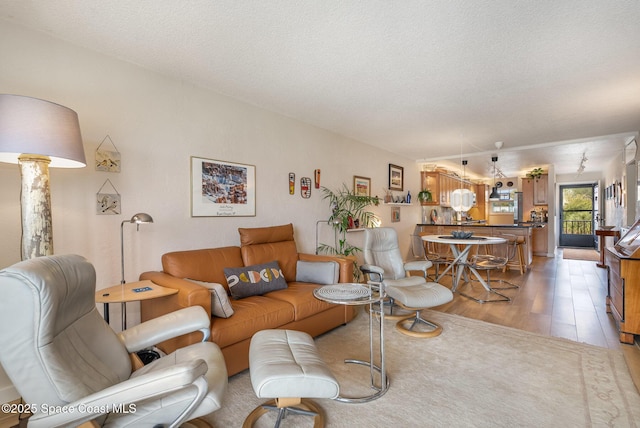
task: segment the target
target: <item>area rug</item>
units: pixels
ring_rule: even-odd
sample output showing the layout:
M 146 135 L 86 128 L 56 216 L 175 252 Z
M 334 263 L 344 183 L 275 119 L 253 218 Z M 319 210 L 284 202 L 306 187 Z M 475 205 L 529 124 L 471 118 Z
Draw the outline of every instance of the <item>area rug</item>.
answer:
M 599 261 L 599 253 L 592 249 L 583 249 L 567 248 L 563 248 L 563 259 L 579 260 L 594 261 Z
M 422 339 L 405 336 L 393 329 L 393 321 L 386 321 L 385 335 L 387 371 L 390 378 L 390 387 L 386 394 L 377 400 L 361 404 L 349 404 L 327 399 L 316 400 L 326 413 L 328 427 L 553 427 L 632 427 L 640 425 L 640 397 L 631 379 L 622 352 L 540 335 L 497 325 L 433 311 L 424 311 L 425 317 L 443 324 L 444 332 L 436 338 Z M 371 393 L 367 387 L 369 372 L 366 367 L 343 363 L 344 358 L 368 359 L 368 315 L 360 313 L 354 321 L 317 338 L 316 342 L 323 359 L 327 362 L 340 383 L 341 393 Z M 251 386 L 249 372 L 245 371 L 231 378 L 222 409 L 206 418 L 217 428 L 241 427 L 245 417 L 264 400 L 256 398 Z M 281 427 L 313 427 L 312 419 L 293 415 L 286 418 Z M 261 417 L 256 426 L 274 426 L 274 412 Z

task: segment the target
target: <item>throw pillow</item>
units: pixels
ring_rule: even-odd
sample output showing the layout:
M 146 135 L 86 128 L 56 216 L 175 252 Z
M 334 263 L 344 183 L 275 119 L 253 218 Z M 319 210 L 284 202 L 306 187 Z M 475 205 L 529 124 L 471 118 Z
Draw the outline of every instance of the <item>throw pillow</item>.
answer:
M 322 262 L 308 261 L 297 261 L 296 277 L 296 281 L 303 282 L 313 283 L 321 285 L 337 284 L 339 280 L 339 266 L 337 262 L 331 261 Z
M 233 315 L 234 311 L 230 303 L 226 290 L 222 284 L 201 281 L 185 278 L 186 279 L 203 286 L 209 289 L 211 293 L 211 299 L 212 315 L 221 318 L 227 318 Z
M 234 299 L 239 299 L 255 295 L 261 295 L 271 291 L 287 288 L 287 284 L 281 269 L 277 261 L 273 261 L 268 263 L 254 265 L 237 268 L 224 268 L 224 272 L 229 288 L 231 295 Z

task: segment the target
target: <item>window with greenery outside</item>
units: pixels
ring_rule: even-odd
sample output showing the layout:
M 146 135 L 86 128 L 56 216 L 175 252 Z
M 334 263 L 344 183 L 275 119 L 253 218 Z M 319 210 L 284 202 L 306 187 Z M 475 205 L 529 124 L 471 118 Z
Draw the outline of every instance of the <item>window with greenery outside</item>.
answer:
M 562 234 L 571 234 L 592 235 L 593 231 L 592 227 L 593 223 L 593 189 L 590 187 L 584 187 L 580 188 L 563 189 L 563 205 Z

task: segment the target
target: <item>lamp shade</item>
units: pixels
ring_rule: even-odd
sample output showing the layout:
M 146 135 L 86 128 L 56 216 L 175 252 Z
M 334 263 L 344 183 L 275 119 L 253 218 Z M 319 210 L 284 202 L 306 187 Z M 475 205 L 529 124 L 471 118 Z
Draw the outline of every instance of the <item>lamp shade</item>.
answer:
M 18 157 L 22 154 L 31 154 L 47 156 L 51 159 L 50 167 L 78 168 L 86 166 L 86 162 L 77 113 L 69 108 L 44 100 L 18 95 L 0 94 L 0 162 L 18 163 Z
M 497 187 L 493 186 L 495 187 L 492 187 L 492 190 L 489 196 L 489 200 L 494 201 L 499 200 L 500 198 L 500 196 L 497 190 Z
M 468 189 L 455 189 L 451 194 L 451 207 L 454 211 L 459 212 L 467 212 L 472 208 L 473 204 L 473 193 Z
M 149 223 L 153 223 L 153 219 L 149 214 L 145 213 L 137 213 L 131 218 L 130 223 L 140 224 Z

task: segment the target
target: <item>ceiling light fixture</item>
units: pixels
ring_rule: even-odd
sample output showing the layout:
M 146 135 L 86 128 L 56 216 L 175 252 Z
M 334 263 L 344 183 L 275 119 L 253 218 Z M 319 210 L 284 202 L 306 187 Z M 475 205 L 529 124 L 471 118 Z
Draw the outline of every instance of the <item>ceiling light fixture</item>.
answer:
M 473 192 L 467 188 L 462 187 L 457 189 L 453 190 L 451 197 L 451 206 L 453 210 L 457 213 L 466 212 L 470 210 L 473 205 Z M 463 186 L 466 181 L 466 170 L 467 160 L 462 160 L 463 170 L 463 182 L 459 183 Z
M 493 185 L 492 190 L 489 196 L 489 200 L 491 201 L 495 201 L 500 199 L 499 193 L 497 191 L 496 183 L 495 179 L 496 177 L 496 168 L 495 164 L 498 160 L 498 156 L 492 156 L 493 168 Z

